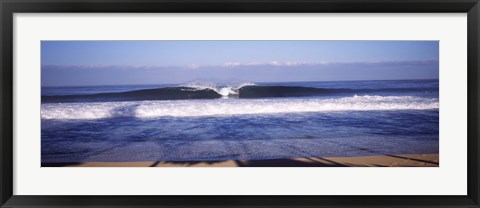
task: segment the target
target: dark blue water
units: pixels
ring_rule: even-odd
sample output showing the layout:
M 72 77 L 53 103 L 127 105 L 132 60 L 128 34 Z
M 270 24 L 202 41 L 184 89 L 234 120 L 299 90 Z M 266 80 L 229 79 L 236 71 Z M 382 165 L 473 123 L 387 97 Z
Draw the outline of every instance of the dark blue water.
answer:
M 438 80 L 409 80 L 405 81 L 358 81 L 336 82 L 280 83 L 264 83 L 215 86 L 211 84 L 146 86 L 66 87 L 56 87 L 42 88 L 42 156 L 42 162 L 133 161 L 191 161 L 268 159 L 308 157 L 335 157 L 397 154 L 438 153 L 439 137 Z M 219 96 L 213 98 L 191 96 L 213 92 Z M 174 92 L 173 98 L 164 94 L 166 87 L 172 88 Z M 162 89 L 154 91 L 141 91 L 149 89 Z M 249 93 L 254 96 L 245 97 Z

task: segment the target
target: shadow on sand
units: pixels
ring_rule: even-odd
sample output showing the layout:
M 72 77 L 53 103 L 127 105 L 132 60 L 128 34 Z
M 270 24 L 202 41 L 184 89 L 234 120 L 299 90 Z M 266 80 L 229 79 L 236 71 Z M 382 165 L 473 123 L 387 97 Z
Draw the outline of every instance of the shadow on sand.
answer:
M 376 164 L 364 165 L 345 163 L 340 163 L 324 158 L 302 158 L 301 160 L 297 159 L 280 159 L 258 160 L 214 161 L 158 161 L 154 162 L 150 165 L 144 167 L 153 167 L 387 167 L 385 166 Z M 103 167 L 139 167 L 135 165 L 128 165 L 128 162 L 122 164 L 114 162 L 110 163 L 105 161 L 105 165 L 94 165 L 90 162 L 72 162 L 70 163 L 42 163 L 42 167 Z
M 42 163 L 40 167 L 121 167 L 392 167 L 390 166 L 399 167 L 415 167 L 416 165 L 399 164 L 391 165 L 380 163 L 382 164 L 368 163 L 363 164 L 344 162 L 339 162 L 325 158 L 317 157 L 315 158 L 280 159 L 254 160 L 230 160 L 208 161 L 157 161 L 150 163 L 146 162 L 76 162 L 54 163 Z M 439 166 L 438 160 L 426 160 L 418 158 L 401 155 L 393 155 L 387 154 L 382 156 L 398 160 L 409 161 L 414 161 L 418 163 L 424 163 L 420 166 Z M 144 163 L 139 165 L 138 163 Z

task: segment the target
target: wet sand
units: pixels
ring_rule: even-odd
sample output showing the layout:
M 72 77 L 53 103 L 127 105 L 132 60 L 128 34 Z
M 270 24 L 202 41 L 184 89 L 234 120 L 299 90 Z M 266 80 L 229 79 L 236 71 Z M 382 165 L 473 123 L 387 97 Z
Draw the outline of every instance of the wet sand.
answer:
M 264 160 L 237 160 L 215 161 L 155 161 L 133 162 L 94 162 L 72 163 L 42 163 L 42 167 L 439 167 L 439 154 L 406 154 L 404 155 L 382 155 L 374 156 L 352 157 L 311 158 L 276 159 Z

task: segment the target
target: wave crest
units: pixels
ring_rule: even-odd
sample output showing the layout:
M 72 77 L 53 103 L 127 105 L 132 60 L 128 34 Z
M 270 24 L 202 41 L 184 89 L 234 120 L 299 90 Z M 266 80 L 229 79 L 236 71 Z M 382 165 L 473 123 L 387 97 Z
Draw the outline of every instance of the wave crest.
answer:
M 303 86 L 277 86 L 271 85 L 259 86 L 249 82 L 232 85 L 226 85 L 218 86 L 213 83 L 203 82 L 193 82 L 184 86 L 137 90 L 122 92 L 101 93 L 93 94 L 69 95 L 60 95 L 42 96 L 42 103 L 61 103 L 84 102 L 116 102 L 127 101 L 182 100 L 207 99 L 230 98 L 269 98 L 292 97 L 321 97 L 338 95 L 347 96 L 356 94 L 360 94 L 364 95 L 382 93 L 396 94 L 403 93 L 419 93 L 426 94 L 438 91 L 432 88 L 389 88 L 367 89 L 331 88 L 301 87 Z
M 257 84 L 249 82 L 245 82 L 237 84 L 230 84 L 222 86 L 218 86 L 218 85 L 212 82 L 203 82 L 195 81 L 197 82 L 192 82 L 181 86 L 195 89 L 196 90 L 204 90 L 208 89 L 213 90 L 223 97 L 227 97 L 233 95 L 238 95 L 239 93 L 239 89 L 245 86 L 254 86 Z

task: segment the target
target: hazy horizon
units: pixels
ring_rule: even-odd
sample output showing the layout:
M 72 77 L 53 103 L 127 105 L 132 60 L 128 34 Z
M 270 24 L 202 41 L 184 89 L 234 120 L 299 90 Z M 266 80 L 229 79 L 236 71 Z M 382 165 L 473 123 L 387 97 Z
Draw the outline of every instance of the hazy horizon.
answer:
M 94 87 L 99 86 L 97 87 L 118 86 L 145 86 L 172 85 L 176 85 L 178 86 L 186 84 L 195 83 L 213 83 L 219 85 L 217 86 L 232 84 L 251 83 L 260 84 L 283 83 L 309 83 L 309 82 L 313 83 L 318 82 L 318 83 L 327 82 L 343 82 L 372 81 L 405 81 L 434 80 L 439 80 L 438 78 L 428 79 L 418 79 L 412 78 L 414 79 L 395 79 L 373 80 L 346 80 L 324 81 L 297 81 L 275 82 L 250 82 L 246 81 L 240 82 L 219 82 L 219 83 L 207 81 L 199 80 L 193 80 L 189 82 L 171 83 L 163 83 L 159 84 L 155 83 L 137 84 L 122 84 L 100 85 L 51 85 L 41 86 L 44 87 Z

